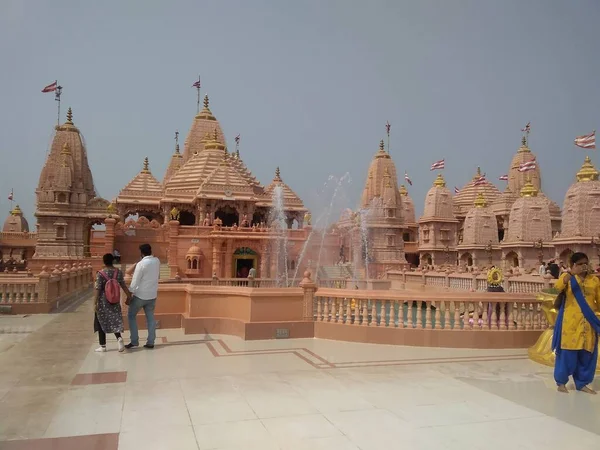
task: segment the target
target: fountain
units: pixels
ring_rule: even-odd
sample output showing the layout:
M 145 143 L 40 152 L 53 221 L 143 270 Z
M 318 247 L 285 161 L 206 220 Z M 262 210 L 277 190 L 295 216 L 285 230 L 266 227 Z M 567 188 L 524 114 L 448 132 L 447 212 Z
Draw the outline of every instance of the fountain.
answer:
M 285 286 L 289 286 L 288 265 L 288 232 L 287 219 L 284 207 L 284 194 L 282 185 L 278 185 L 273 189 L 271 215 L 270 220 L 271 226 L 276 236 L 273 244 L 272 253 L 276 259 L 275 276 L 278 287 Z

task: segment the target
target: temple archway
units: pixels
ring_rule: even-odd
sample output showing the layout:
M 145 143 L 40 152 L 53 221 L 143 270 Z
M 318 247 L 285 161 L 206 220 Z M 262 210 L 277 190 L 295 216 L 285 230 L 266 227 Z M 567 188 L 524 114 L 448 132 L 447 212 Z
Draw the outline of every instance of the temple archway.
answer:
M 258 268 L 258 254 L 252 249 L 248 247 L 239 247 L 233 252 L 232 271 L 232 278 L 247 278 L 249 273 L 250 269 L 254 268 L 256 271 Z
M 519 267 L 519 258 L 517 253 L 513 251 L 511 251 L 506 255 L 505 260 L 506 258 L 506 263 L 509 269 L 510 268 Z
M 570 258 L 573 253 L 573 252 L 569 247 L 561 252 L 559 256 L 559 260 L 562 261 L 567 267 L 570 263 Z
M 432 255 L 428 253 L 424 253 L 420 258 L 420 261 L 424 262 L 422 263 L 430 266 L 434 264 L 433 263 Z
M 236 209 L 229 205 L 225 205 L 218 208 L 215 213 L 215 217 L 219 218 L 222 222 L 222 226 L 227 227 L 232 227 L 233 225 L 238 223 L 238 213 Z
M 192 226 L 196 225 L 196 216 L 192 213 L 188 211 L 180 211 L 179 221 L 180 225 L 187 226 Z
M 84 230 L 84 242 L 83 257 L 102 256 L 104 253 L 105 232 L 106 228 L 102 220 L 99 219 L 88 222 Z
M 472 255 L 468 252 L 461 254 L 460 260 L 461 264 L 471 267 L 473 266 L 473 259 Z

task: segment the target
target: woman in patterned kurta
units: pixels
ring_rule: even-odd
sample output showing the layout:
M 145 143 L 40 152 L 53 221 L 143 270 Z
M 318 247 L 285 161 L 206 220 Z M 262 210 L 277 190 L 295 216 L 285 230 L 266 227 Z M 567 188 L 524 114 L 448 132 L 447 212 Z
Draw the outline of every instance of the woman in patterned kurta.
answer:
M 107 280 L 101 273 L 97 273 L 95 287 L 96 291 L 95 304 L 94 331 L 98 332 L 100 347 L 95 350 L 97 352 L 106 352 L 106 333 L 114 333 L 117 339 L 119 352 L 124 351 L 124 345 L 121 333 L 124 329 L 121 306 L 120 303 L 112 304 L 107 301 L 105 294 L 105 288 Z M 131 294 L 125 283 L 122 271 L 113 266 L 114 256 L 108 253 L 103 256 L 103 261 L 105 265 L 104 269 L 102 270 L 108 279 L 112 279 L 116 270 L 117 272 L 117 281 L 130 300 Z
M 565 291 L 566 296 L 559 348 L 556 348 L 556 359 L 554 376 L 560 392 L 568 392 L 566 386 L 569 376 L 573 376 L 577 390 L 593 394 L 596 393 L 587 386 L 592 383 L 597 363 L 597 352 L 598 340 L 596 331 L 585 317 L 572 291 L 570 284 L 571 277 L 575 277 L 584 295 L 586 302 L 595 313 L 599 312 L 600 298 L 600 280 L 588 268 L 589 262 L 587 256 L 582 253 L 574 253 L 571 258 L 571 269 L 561 275 L 554 285 L 559 292 Z

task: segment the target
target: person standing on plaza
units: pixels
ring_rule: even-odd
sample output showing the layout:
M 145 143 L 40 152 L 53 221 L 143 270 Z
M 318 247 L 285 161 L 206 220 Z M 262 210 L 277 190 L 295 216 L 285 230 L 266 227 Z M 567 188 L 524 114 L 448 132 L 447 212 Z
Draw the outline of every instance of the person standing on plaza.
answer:
M 96 294 L 94 304 L 95 315 L 94 318 L 94 331 L 98 333 L 100 346 L 94 351 L 99 352 L 106 352 L 106 333 L 114 333 L 117 339 L 119 352 L 124 351 L 124 344 L 121 335 L 124 327 L 120 299 L 120 291 L 119 286 L 124 291 L 127 296 L 127 304 L 131 298 L 131 293 L 127 287 L 124 280 L 123 273 L 118 269 L 113 266 L 114 258 L 112 254 L 108 253 L 103 256 L 104 269 L 98 272 L 95 284 Z
M 571 268 L 559 278 L 555 284 L 555 288 L 560 292 L 554 306 L 559 309 L 553 334 L 552 348 L 556 355 L 554 376 L 559 392 L 568 393 L 566 385 L 572 375 L 577 390 L 585 393 L 596 394 L 589 386 L 593 381 L 598 358 L 598 333 L 600 333 L 600 320 L 597 315 L 600 304 L 600 280 L 592 274 L 588 267 L 589 263 L 588 257 L 583 253 L 573 253 L 570 259 Z
M 154 316 L 160 273 L 160 263 L 159 259 L 153 256 L 150 244 L 143 244 L 139 247 L 141 253 L 142 259 L 136 264 L 130 287 L 131 292 L 133 296 L 128 311 L 128 321 L 130 329 L 130 343 L 124 346 L 129 349 L 139 346 L 139 335 L 136 317 L 139 311 L 143 309 L 146 316 L 148 335 L 147 341 L 144 347 L 150 349 L 154 348 L 156 333 L 156 324 Z

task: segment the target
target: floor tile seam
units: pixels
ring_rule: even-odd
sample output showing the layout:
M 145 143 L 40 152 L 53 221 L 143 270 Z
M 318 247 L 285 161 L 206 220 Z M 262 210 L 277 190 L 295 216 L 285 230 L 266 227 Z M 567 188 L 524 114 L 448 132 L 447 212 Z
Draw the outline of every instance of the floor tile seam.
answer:
M 468 361 L 478 362 L 480 360 L 486 361 L 492 358 L 499 360 L 527 359 L 529 357 L 525 354 L 516 354 L 514 355 L 491 355 L 469 356 L 442 357 L 422 358 L 412 358 L 398 359 L 384 360 L 386 359 L 378 360 L 356 361 L 350 361 L 332 362 L 331 364 L 338 366 L 345 364 L 356 364 L 381 363 L 409 361 L 418 362 L 443 361 L 452 362 L 460 360 L 461 362 Z
M 192 431 L 196 445 L 197 450 L 200 450 L 200 445 L 198 439 L 198 438 L 191 415 L 186 397 L 180 380 L 179 379 L 177 384 L 179 388 L 179 390 L 183 398 L 184 403 L 189 421 L 191 426 Z
M 355 369 L 359 368 L 382 367 L 402 366 L 415 365 L 415 366 L 426 365 L 463 363 L 484 362 L 490 362 L 514 360 L 518 360 L 527 359 L 527 357 L 517 357 L 519 358 L 503 359 L 497 359 L 493 358 L 474 361 L 470 360 L 455 360 L 443 361 L 435 360 L 425 361 L 401 360 L 396 362 L 380 363 L 376 361 L 368 364 L 358 364 L 343 366 L 339 362 L 334 368 L 324 367 L 320 368 L 324 370 L 332 369 L 330 370 L 339 369 Z

